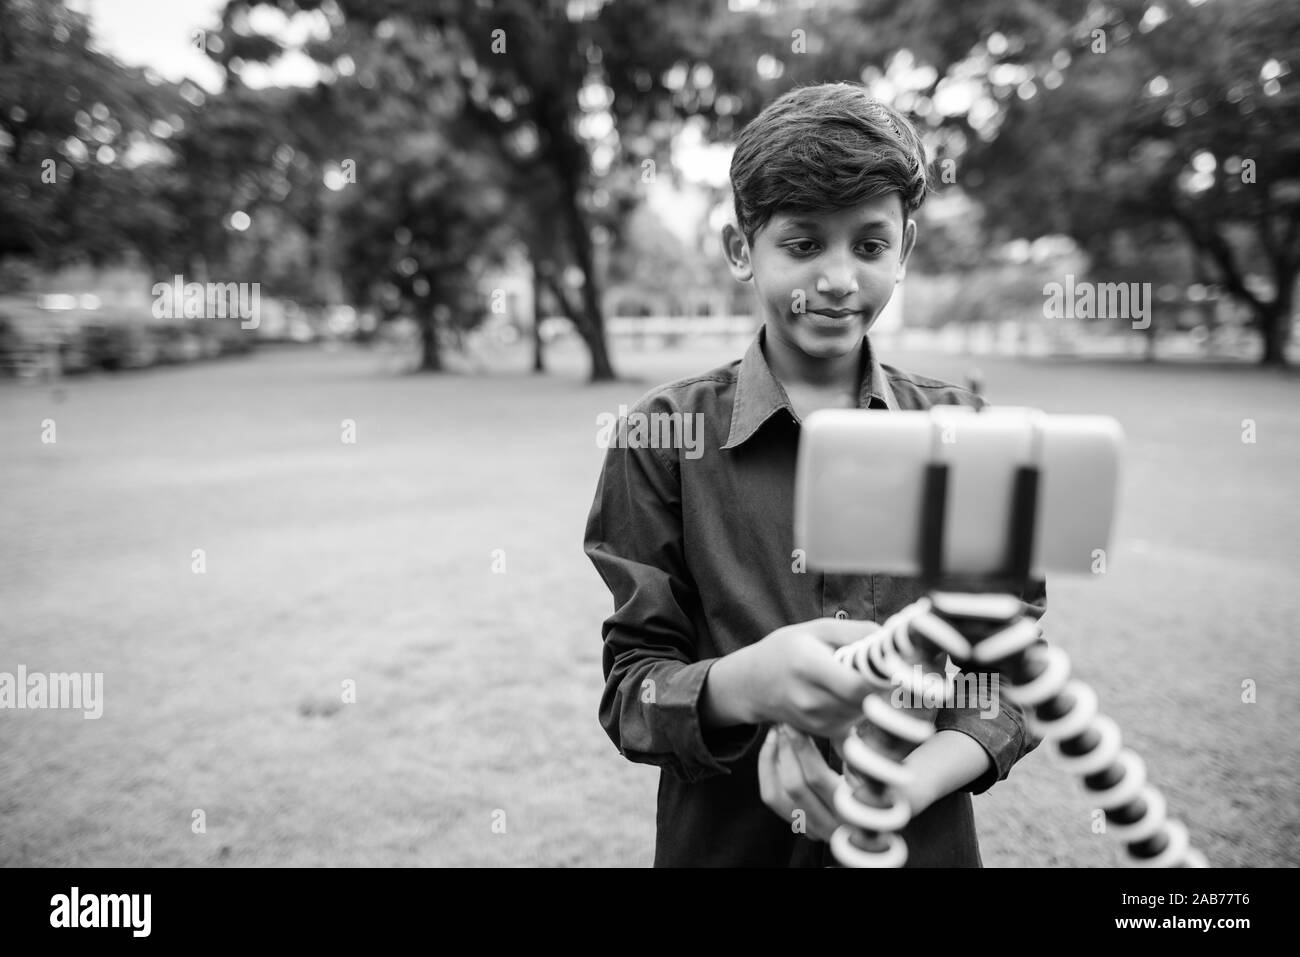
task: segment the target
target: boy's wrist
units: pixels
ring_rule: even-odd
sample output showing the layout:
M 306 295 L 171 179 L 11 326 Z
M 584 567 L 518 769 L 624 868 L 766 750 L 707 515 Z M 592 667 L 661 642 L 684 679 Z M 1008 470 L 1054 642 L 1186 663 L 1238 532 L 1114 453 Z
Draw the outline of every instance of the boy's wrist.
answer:
M 738 660 L 743 650 L 717 659 L 708 670 L 700 702 L 700 717 L 703 724 L 710 727 L 722 727 L 758 723 L 759 719 L 744 692 L 744 683 L 740 679 L 738 666 L 744 663 Z
M 963 733 L 942 729 L 920 745 L 903 762 L 914 774 L 908 795 L 914 816 L 941 799 L 964 788 L 987 773 L 992 764 L 986 751 L 973 739 Z

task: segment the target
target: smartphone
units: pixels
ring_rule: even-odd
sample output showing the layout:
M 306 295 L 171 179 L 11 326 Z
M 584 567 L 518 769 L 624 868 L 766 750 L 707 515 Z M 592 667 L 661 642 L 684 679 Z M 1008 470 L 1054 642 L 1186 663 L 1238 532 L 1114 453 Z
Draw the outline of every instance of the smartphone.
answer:
M 807 417 L 801 430 L 796 473 L 795 546 L 802 549 L 809 567 L 831 572 L 923 575 L 927 543 L 944 577 L 1004 579 L 1016 553 L 1016 529 L 1021 527 L 1030 578 L 1045 578 L 1048 573 L 1090 574 L 1108 547 L 1115 513 L 1123 432 L 1114 418 L 1094 415 L 1051 415 L 1031 408 L 938 406 L 926 411 L 822 410 Z

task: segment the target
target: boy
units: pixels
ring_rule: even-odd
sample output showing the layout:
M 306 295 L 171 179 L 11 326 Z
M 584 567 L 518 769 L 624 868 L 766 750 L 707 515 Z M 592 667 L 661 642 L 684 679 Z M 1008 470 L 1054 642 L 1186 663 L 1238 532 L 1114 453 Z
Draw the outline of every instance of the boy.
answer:
M 830 84 L 793 90 L 771 104 L 741 132 L 730 168 L 737 220 L 722 233 L 732 275 L 754 285 L 763 324 L 743 360 L 650 391 L 627 418 L 693 423 L 702 446 L 689 455 L 625 428 L 607 454 L 586 529 L 585 549 L 614 596 L 615 612 L 604 624 L 602 725 L 625 758 L 660 767 L 655 865 L 822 866 L 833 863 L 826 840 L 837 824 L 831 802 L 842 765 L 832 746 L 861 718 L 866 681 L 832 659 L 832 652 L 925 593 L 918 581 L 881 575 L 832 575 L 804 571 L 792 537 L 794 466 L 801 419 L 820 408 L 924 409 L 936 404 L 980 405 L 979 398 L 966 390 L 879 364 L 866 335 L 900 280 L 917 235 L 913 218 L 928 187 L 923 145 L 907 120 L 854 85 Z M 935 734 L 905 759 L 915 781 L 904 793 L 915 814 L 905 832 L 911 866 L 981 866 L 969 794 L 986 790 L 1035 745 L 1014 705 L 1002 701 L 995 716 L 980 718 L 978 708 L 939 708 Z M 1044 607 L 1045 584 L 1021 598 Z

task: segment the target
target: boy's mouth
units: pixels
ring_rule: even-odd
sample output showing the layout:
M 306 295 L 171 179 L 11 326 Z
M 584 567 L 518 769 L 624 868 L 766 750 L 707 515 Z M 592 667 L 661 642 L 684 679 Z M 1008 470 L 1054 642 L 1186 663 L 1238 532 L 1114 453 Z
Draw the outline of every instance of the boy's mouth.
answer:
M 836 329 L 846 327 L 856 320 L 862 318 L 864 313 L 857 311 L 835 309 L 837 310 L 826 310 L 808 311 L 806 315 L 811 325 L 821 328 Z

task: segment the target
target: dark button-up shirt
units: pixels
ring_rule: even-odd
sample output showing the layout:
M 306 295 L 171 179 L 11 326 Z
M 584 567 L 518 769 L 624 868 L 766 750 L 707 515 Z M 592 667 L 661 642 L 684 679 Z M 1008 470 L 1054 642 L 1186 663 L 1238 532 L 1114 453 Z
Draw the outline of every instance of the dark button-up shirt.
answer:
M 879 574 L 823 574 L 804 568 L 793 540 L 794 474 L 800 424 L 786 393 L 766 362 L 761 329 L 742 360 L 650 391 L 633 407 L 609 445 L 586 528 L 585 549 L 614 597 L 614 612 L 603 624 L 605 688 L 599 706 L 600 723 L 626 759 L 660 767 L 655 865 L 823 866 L 834 863 L 827 845 L 800 834 L 762 803 L 756 765 L 765 726 L 704 727 L 699 705 L 710 667 L 721 657 L 753 643 L 782 626 L 821 617 L 881 621 L 925 594 L 919 580 Z M 917 816 L 904 831 L 911 866 L 981 866 L 970 795 L 986 790 L 1037 742 L 1025 728 L 1022 713 L 1001 694 L 998 715 L 981 718 L 978 708 L 939 708 L 935 727 L 964 732 L 984 747 L 991 769 L 967 788 L 942 798 Z M 859 408 L 914 411 L 940 404 L 982 405 L 970 391 L 880 364 L 864 339 Z M 695 415 L 696 434 L 684 427 L 665 442 L 666 429 L 634 431 L 638 412 Z M 1038 614 L 1046 607 L 1045 582 L 1020 594 Z M 836 772 L 842 768 L 829 743 L 818 738 L 821 751 Z

